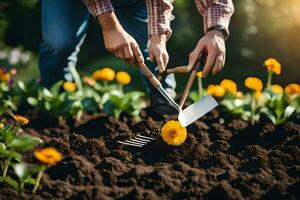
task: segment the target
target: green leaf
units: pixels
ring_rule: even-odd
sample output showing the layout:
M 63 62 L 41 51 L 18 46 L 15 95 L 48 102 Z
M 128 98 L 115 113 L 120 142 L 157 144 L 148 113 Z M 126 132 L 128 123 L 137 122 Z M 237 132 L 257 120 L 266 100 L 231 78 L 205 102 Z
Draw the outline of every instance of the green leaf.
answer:
M 4 143 L 0 142 L 0 151 L 2 151 L 6 149 L 6 145 Z
M 38 100 L 36 98 L 32 97 L 28 97 L 27 100 L 28 103 L 32 106 L 36 106 L 38 104 Z
M 43 143 L 43 142 L 40 138 L 36 137 L 33 137 L 29 135 L 24 135 L 18 138 L 13 140 L 9 146 L 10 148 L 11 149 L 17 152 L 22 153 L 23 153 L 32 149 L 38 145 L 39 144 Z
M 25 92 L 26 91 L 26 87 L 23 81 L 17 81 L 17 85 L 21 91 Z
M 57 96 L 58 95 L 63 84 L 63 81 L 59 81 L 53 85 L 50 89 L 50 92 L 54 95 L 52 96 Z
M 11 187 L 16 190 L 18 190 L 18 182 L 13 179 L 9 177 L 0 177 L 0 182 L 1 182 L 5 183 Z
M 296 109 L 294 106 L 287 106 L 284 112 L 284 116 L 285 118 L 289 118 L 294 112 Z
M 13 158 L 18 161 L 19 160 L 22 158 L 22 155 L 16 152 L 9 150 L 5 149 L 1 149 L 0 152 L 0 157 L 9 158 Z
M 52 93 L 46 88 L 44 88 L 43 87 L 42 92 L 44 96 L 49 98 L 53 97 Z

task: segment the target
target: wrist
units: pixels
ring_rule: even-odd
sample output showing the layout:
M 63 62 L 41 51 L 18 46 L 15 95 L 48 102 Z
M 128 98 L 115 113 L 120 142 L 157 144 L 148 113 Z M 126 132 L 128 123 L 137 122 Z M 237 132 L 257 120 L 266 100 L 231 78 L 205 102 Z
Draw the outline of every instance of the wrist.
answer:
M 151 43 L 166 43 L 167 38 L 166 34 L 153 34 L 155 35 L 151 35 L 150 38 Z
M 223 39 L 224 41 L 225 39 L 223 33 L 217 30 L 214 30 L 207 32 L 206 35 L 211 36 L 217 36 Z
M 119 30 L 123 28 L 122 27 L 117 18 L 114 12 L 107 12 L 102 14 L 97 17 L 98 21 L 101 26 L 103 31 L 115 30 Z
M 212 32 L 216 33 L 218 32 L 222 34 L 222 38 L 225 40 L 227 39 L 229 35 L 226 28 L 224 26 L 220 25 L 215 25 L 217 26 L 213 26 L 207 29 L 207 33 Z

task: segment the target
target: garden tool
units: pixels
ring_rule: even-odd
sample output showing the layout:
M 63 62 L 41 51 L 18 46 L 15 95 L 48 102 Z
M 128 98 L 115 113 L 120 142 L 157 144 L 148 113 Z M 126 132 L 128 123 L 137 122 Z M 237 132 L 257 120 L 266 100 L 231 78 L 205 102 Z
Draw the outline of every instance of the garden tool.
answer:
M 138 64 L 141 69 L 145 75 L 151 83 L 165 98 L 179 113 L 178 118 L 179 123 L 184 127 L 186 127 L 213 109 L 218 105 L 217 101 L 209 95 L 202 98 L 198 101 L 189 106 L 182 111 L 182 107 L 185 101 L 198 71 L 200 67 L 203 63 L 201 59 L 199 59 L 200 61 L 193 67 L 188 70 L 192 71 L 181 99 L 179 105 L 174 101 L 162 86 L 160 82 L 145 64 L 144 61 Z M 116 141 L 119 143 L 128 145 L 132 146 L 141 147 L 150 142 L 154 138 L 139 138 L 141 135 L 136 136 L 138 137 L 123 141 Z

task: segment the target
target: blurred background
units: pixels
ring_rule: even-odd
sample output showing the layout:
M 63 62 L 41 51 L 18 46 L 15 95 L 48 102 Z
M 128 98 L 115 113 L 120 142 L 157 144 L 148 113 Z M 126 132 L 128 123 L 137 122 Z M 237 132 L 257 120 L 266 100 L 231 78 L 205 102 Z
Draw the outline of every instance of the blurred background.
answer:
M 266 71 L 263 67 L 264 60 L 270 57 L 278 59 L 282 65 L 282 75 L 274 77 L 273 82 L 284 85 L 294 82 L 299 83 L 300 71 L 300 0 L 234 0 L 235 12 L 232 18 L 230 26 L 230 37 L 226 43 L 227 51 L 226 65 L 223 71 L 219 74 L 214 76 L 210 74 L 204 81 L 204 85 L 219 83 L 221 79 L 228 78 L 234 80 L 239 83 L 239 89 L 243 89 L 243 82 L 246 77 L 251 76 L 256 76 L 262 78 L 266 83 Z M 27 81 L 38 77 L 38 51 L 41 38 L 40 7 L 40 1 L 36 0 L 0 0 L 0 66 L 11 67 L 15 67 L 20 71 L 19 78 Z M 170 66 L 183 65 L 188 64 L 188 56 L 195 46 L 197 42 L 203 35 L 203 29 L 202 18 L 198 13 L 195 6 L 194 1 L 179 0 L 175 0 L 174 9 L 175 20 L 172 23 L 173 33 L 171 38 L 168 43 L 168 49 L 170 57 Z M 77 66 L 80 72 L 87 74 L 91 73 L 95 68 L 108 66 L 117 69 L 121 68 L 128 71 L 138 78 L 136 69 L 127 65 L 116 58 L 108 54 L 103 47 L 102 43 L 101 32 L 94 20 L 90 20 L 89 28 L 85 42 L 81 49 Z M 179 79 L 178 90 L 180 91 L 184 86 L 183 81 L 188 77 L 180 75 L 176 77 Z M 136 84 L 132 84 L 135 88 L 142 89 L 141 81 L 134 80 Z

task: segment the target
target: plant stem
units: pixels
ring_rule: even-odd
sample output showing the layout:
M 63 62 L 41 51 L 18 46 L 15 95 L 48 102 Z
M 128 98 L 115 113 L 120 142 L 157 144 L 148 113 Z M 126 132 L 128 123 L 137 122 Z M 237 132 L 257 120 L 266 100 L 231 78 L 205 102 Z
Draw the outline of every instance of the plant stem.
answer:
M 5 161 L 3 169 L 3 175 L 1 176 L 6 177 L 9 165 L 10 165 L 11 158 L 9 158 L 6 160 Z
M 268 78 L 267 83 L 267 87 L 271 87 L 272 81 L 272 72 L 270 71 L 268 71 Z
M 201 99 L 203 95 L 203 89 L 202 82 L 202 78 L 199 77 L 198 80 L 198 84 L 199 98 Z
M 37 190 L 41 179 L 43 174 L 43 170 L 41 170 L 40 172 L 39 170 L 39 174 L 38 172 L 36 183 L 32 191 L 32 193 L 36 193 Z
M 19 190 L 21 193 L 24 189 L 24 183 L 25 185 L 24 180 L 21 179 L 20 182 Z
M 251 124 L 254 125 L 255 121 L 255 106 L 256 108 L 255 99 L 255 95 L 253 91 L 252 95 L 251 104 Z

